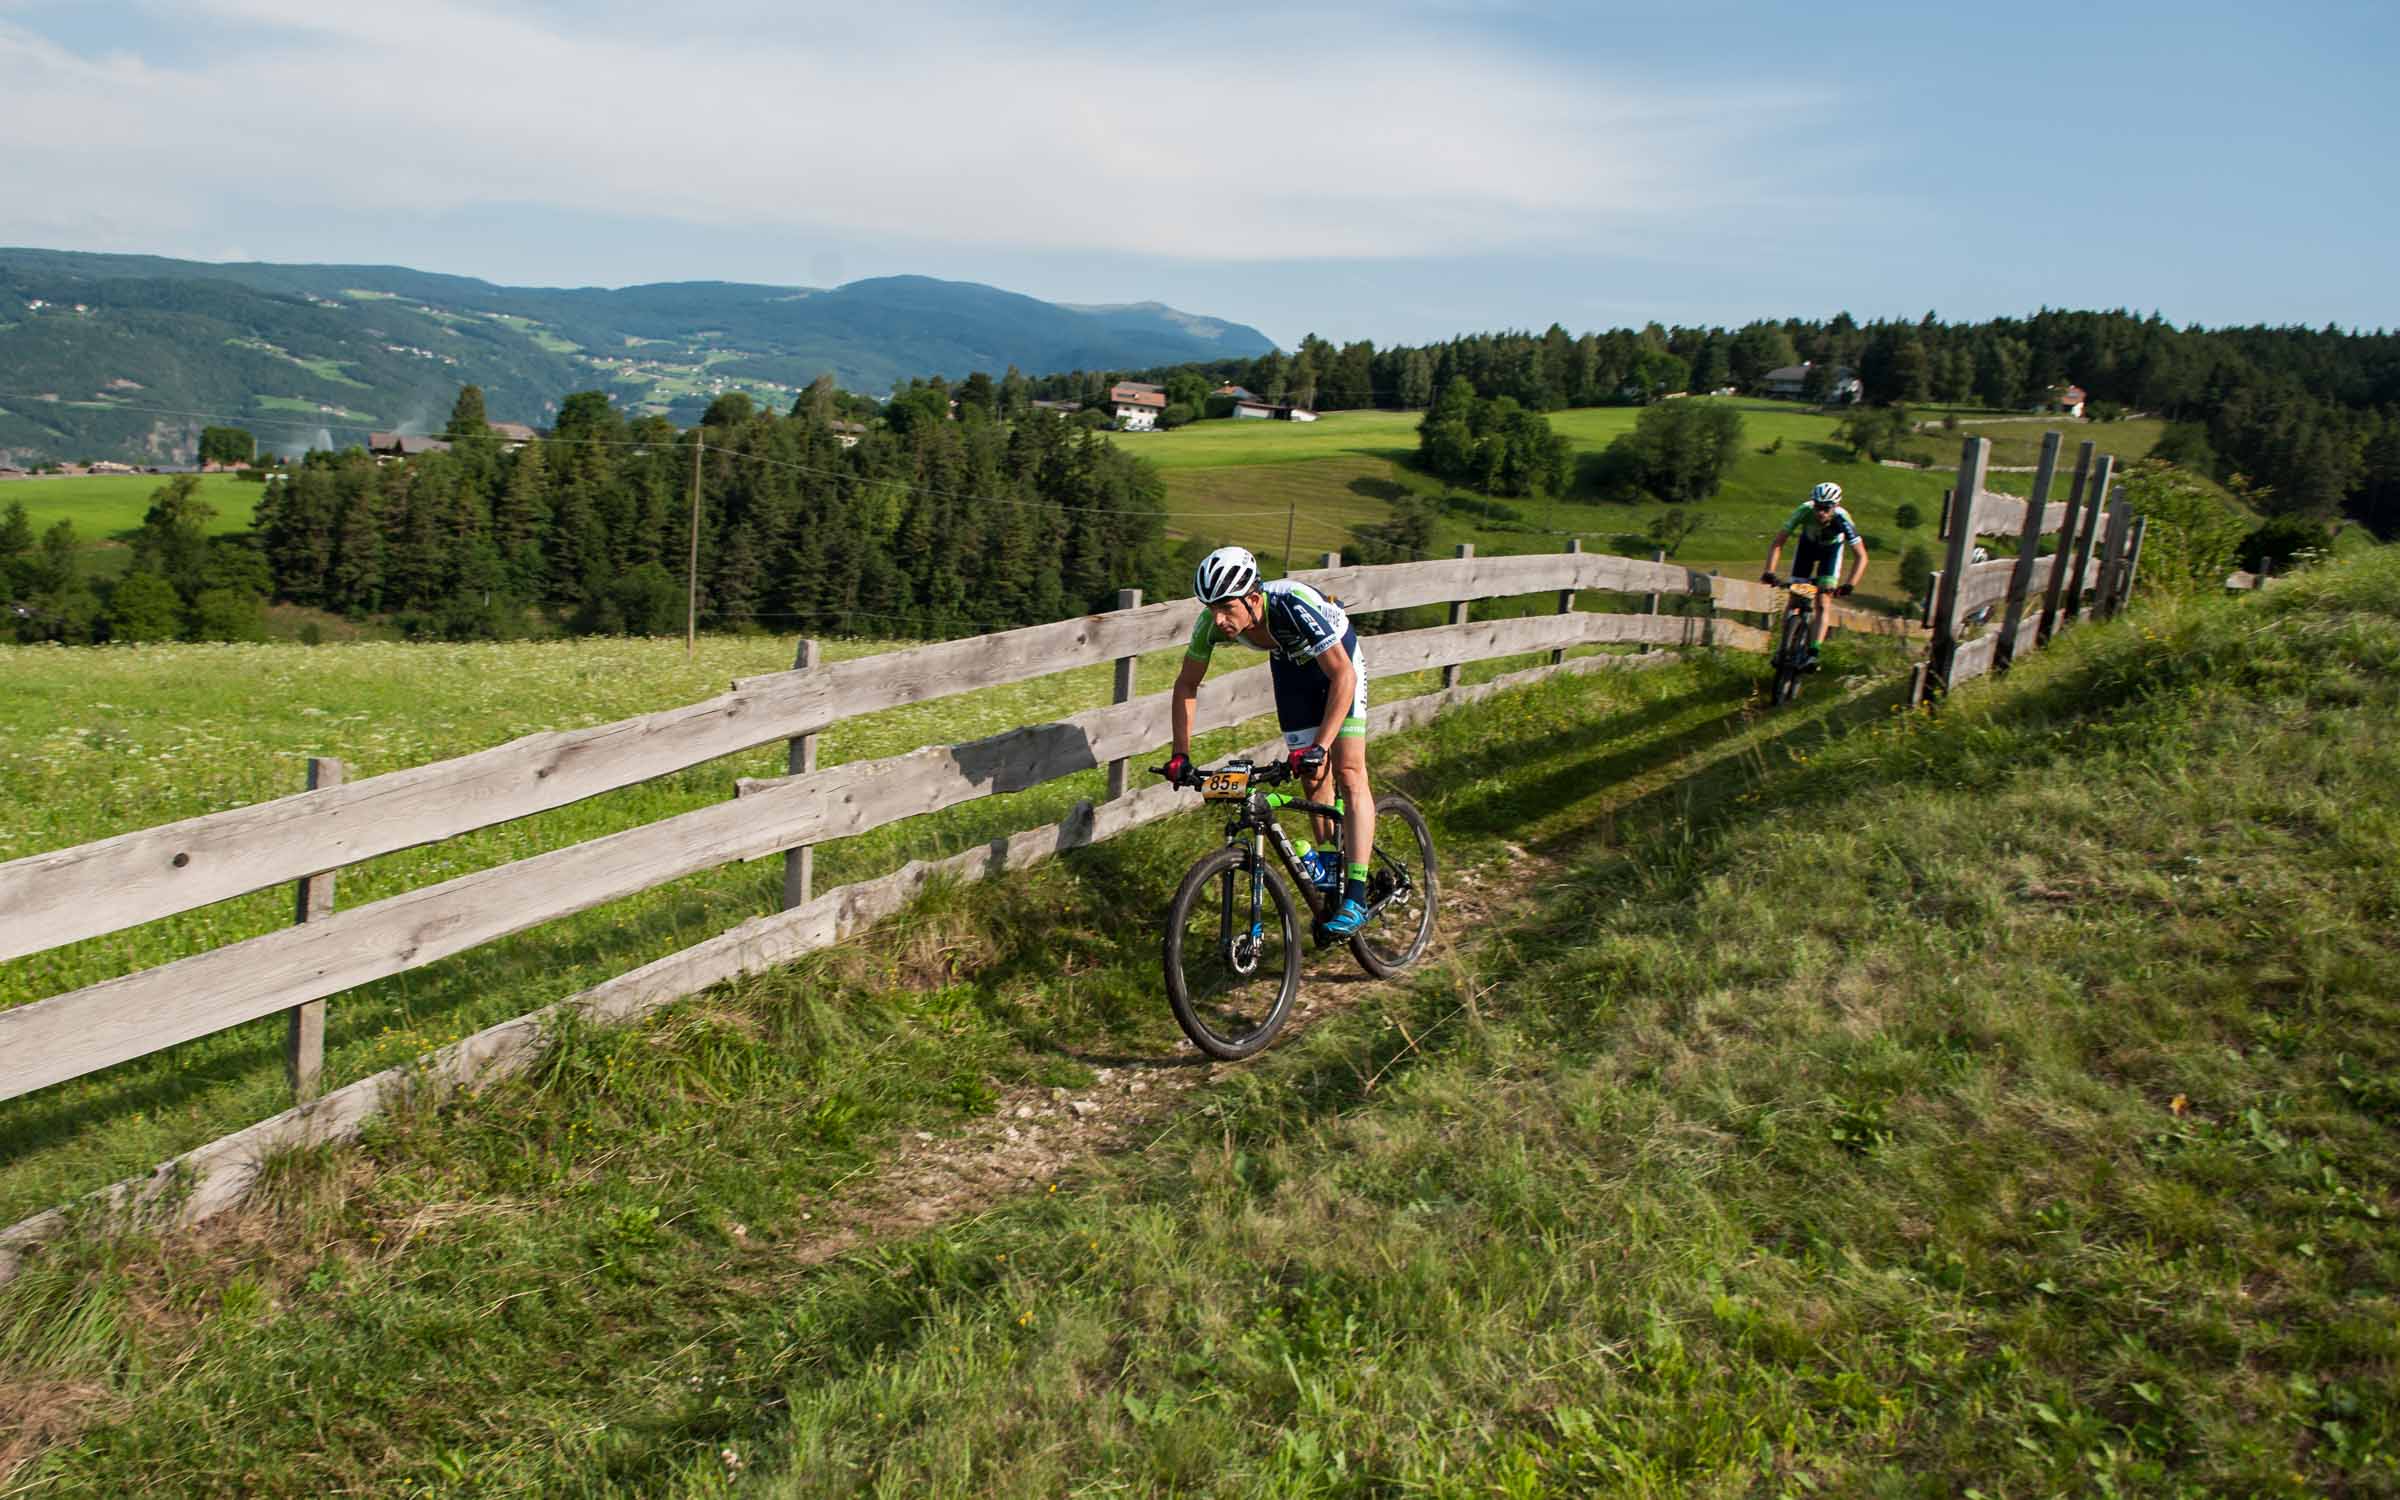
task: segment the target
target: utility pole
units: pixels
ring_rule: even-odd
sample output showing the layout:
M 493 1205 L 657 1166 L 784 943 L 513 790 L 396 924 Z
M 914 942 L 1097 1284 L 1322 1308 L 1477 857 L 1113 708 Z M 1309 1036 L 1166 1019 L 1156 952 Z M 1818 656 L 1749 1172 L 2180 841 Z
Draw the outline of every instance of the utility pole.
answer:
M 1287 493 L 1287 527 L 1285 543 L 1283 550 L 1283 567 L 1282 576 L 1288 577 L 1291 571 L 1291 564 L 1294 520 L 1296 513 L 1296 493 Z
M 687 572 L 687 661 L 696 657 L 697 564 L 699 543 L 699 523 L 702 456 L 705 446 L 704 437 L 696 429 L 690 501 L 690 539 Z

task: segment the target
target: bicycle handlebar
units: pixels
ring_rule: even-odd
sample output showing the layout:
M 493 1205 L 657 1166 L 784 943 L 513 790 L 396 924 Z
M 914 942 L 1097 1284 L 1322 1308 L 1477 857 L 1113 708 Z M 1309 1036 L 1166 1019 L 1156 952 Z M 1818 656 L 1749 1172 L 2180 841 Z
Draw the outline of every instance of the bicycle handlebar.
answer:
M 1253 764 L 1250 769 L 1252 784 L 1256 786 L 1273 786 L 1291 780 L 1294 772 L 1286 761 L 1271 761 L 1264 764 Z M 1184 773 L 1180 778 L 1173 778 L 1174 784 L 1186 788 L 1197 788 L 1202 785 L 1207 774 L 1196 765 L 1187 761 Z M 1171 776 L 1167 765 L 1150 767 L 1151 773 L 1163 777 Z

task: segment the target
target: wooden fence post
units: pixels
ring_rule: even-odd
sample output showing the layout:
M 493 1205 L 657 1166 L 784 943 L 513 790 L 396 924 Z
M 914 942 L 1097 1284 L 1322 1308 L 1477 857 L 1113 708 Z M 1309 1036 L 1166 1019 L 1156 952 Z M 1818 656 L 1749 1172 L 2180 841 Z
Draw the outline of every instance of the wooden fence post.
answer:
M 2119 573 L 2130 539 L 2133 517 L 2124 486 L 2118 485 L 2105 521 L 2107 527 L 2101 550 L 2101 559 L 2095 578 L 2093 610 L 2095 618 L 2105 618 L 2115 613 L 2115 599 L 2119 582 Z
M 2065 512 L 2053 546 L 2054 564 L 2046 590 L 2036 636 L 2036 646 L 2049 641 L 2058 623 L 2076 537 L 2083 518 L 2096 447 L 2096 442 L 2086 440 L 2079 445 L 2078 459 Z
M 1652 591 L 1647 595 L 1646 614 L 1654 618 L 1660 614 L 1662 594 L 1658 591 Z M 1666 554 L 1664 548 L 1654 549 L 1652 560 L 1655 564 L 1663 564 Z M 1653 644 L 1646 642 L 1640 647 L 1640 654 L 1651 654 L 1656 648 Z
M 298 1004 L 288 1012 L 286 1051 L 287 1076 L 295 1104 L 306 1103 L 320 1095 L 322 1084 L 325 1001 L 321 999 Z M 335 873 L 328 871 L 302 878 L 295 886 L 295 922 L 302 924 L 322 920 L 333 913 L 335 894 Z M 306 788 L 311 791 L 343 784 L 345 764 L 337 758 L 310 758 Z
M 2114 455 L 2101 454 L 2096 463 L 2072 561 L 2072 572 L 2062 601 L 2065 613 L 2061 623 L 2081 618 L 2083 593 L 2102 514 L 2109 502 L 2109 482 L 2113 473 Z
M 1128 655 L 1116 659 L 1112 703 L 1122 704 L 1131 700 L 1134 694 L 1138 656 Z M 1109 762 L 1107 781 L 1107 799 L 1112 801 L 1123 797 L 1126 792 L 1128 760 L 1120 758 Z M 1116 608 L 1123 612 L 1141 606 L 1143 591 L 1137 588 L 1119 589 Z
M 1576 590 L 1570 588 L 1559 591 L 1557 612 L 1562 615 L 1574 612 Z M 1566 550 L 1570 555 L 1580 554 L 1584 548 L 1581 537 L 1569 538 Z M 1559 648 L 1551 653 L 1550 664 L 1554 666 L 1561 664 L 1565 658 L 1565 648 Z
M 1947 691 L 1958 642 L 1963 584 L 1974 544 L 1976 508 L 1988 470 L 1990 440 L 1971 436 L 1962 441 L 1957 487 L 1948 510 L 1948 550 L 1934 610 L 1929 680 Z
M 1465 624 L 1469 619 L 1470 605 L 1464 600 L 1451 604 L 1449 623 L 1454 626 Z M 1455 688 L 1459 682 L 1461 667 L 1456 664 L 1442 668 L 1441 685 L 1444 690 Z M 1468 559 L 1474 557 L 1475 549 L 1473 544 L 1458 544 L 1456 554 L 1459 559 Z
M 2129 547 L 2115 594 L 2112 613 L 2127 607 L 2130 603 L 2138 576 L 2138 569 L 2149 516 L 2139 516 L 2134 520 Z
M 2006 671 L 2013 660 L 2017 638 L 2023 624 L 2033 572 L 2039 560 L 2039 541 L 2062 438 L 2057 430 L 2045 432 L 2024 525 L 2020 529 L 2018 556 L 2011 577 L 1994 663 L 1996 671 Z
M 801 845 L 785 851 L 782 909 L 788 911 L 807 903 L 813 895 L 813 845 Z M 812 732 L 787 741 L 787 774 L 798 775 L 814 772 L 817 768 L 817 735 Z M 802 639 L 797 649 L 793 670 L 813 669 L 822 663 L 821 643 L 814 639 Z
M 1337 551 L 1329 551 L 1323 554 L 1322 567 L 1329 570 L 1338 568 L 1342 566 L 1342 560 L 1341 553 Z

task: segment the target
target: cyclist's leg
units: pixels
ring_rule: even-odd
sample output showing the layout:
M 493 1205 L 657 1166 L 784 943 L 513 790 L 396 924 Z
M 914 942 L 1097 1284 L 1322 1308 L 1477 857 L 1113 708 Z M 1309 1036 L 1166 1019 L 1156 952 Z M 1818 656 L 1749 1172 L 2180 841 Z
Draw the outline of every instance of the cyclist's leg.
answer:
M 1353 700 L 1338 735 L 1330 769 L 1340 786 L 1344 804 L 1343 843 L 1347 863 L 1353 871 L 1371 864 L 1375 816 L 1373 796 L 1368 782 L 1366 756 L 1367 686 L 1368 676 L 1361 647 L 1354 633 L 1346 644 L 1355 670 Z
M 1833 590 L 1838 585 L 1841 555 L 1838 548 L 1828 547 L 1821 549 L 1804 547 L 1795 574 L 1816 583 L 1820 593 L 1815 604 L 1811 646 L 1812 652 L 1821 647 L 1829 631 L 1832 611 Z
M 1270 673 L 1275 697 L 1278 722 L 1287 751 L 1301 750 L 1313 743 L 1323 720 L 1328 701 L 1329 684 L 1320 669 L 1310 662 L 1293 663 L 1270 657 Z M 1326 777 L 1322 775 L 1315 782 L 1302 785 L 1302 795 L 1310 801 L 1331 801 Z M 1332 820 L 1318 816 L 1313 821 L 1316 842 L 1330 845 L 1336 837 Z M 1329 850 L 1327 860 L 1336 860 L 1339 850 Z

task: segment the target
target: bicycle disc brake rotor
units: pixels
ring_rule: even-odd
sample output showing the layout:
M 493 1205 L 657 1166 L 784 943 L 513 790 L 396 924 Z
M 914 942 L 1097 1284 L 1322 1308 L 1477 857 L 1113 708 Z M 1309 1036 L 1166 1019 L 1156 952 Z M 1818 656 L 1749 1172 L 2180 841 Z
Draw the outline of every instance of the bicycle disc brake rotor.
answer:
M 1249 932 L 1235 937 L 1227 944 L 1226 959 L 1229 967 L 1236 973 L 1245 977 L 1256 973 L 1263 944 L 1263 925 L 1254 923 Z

